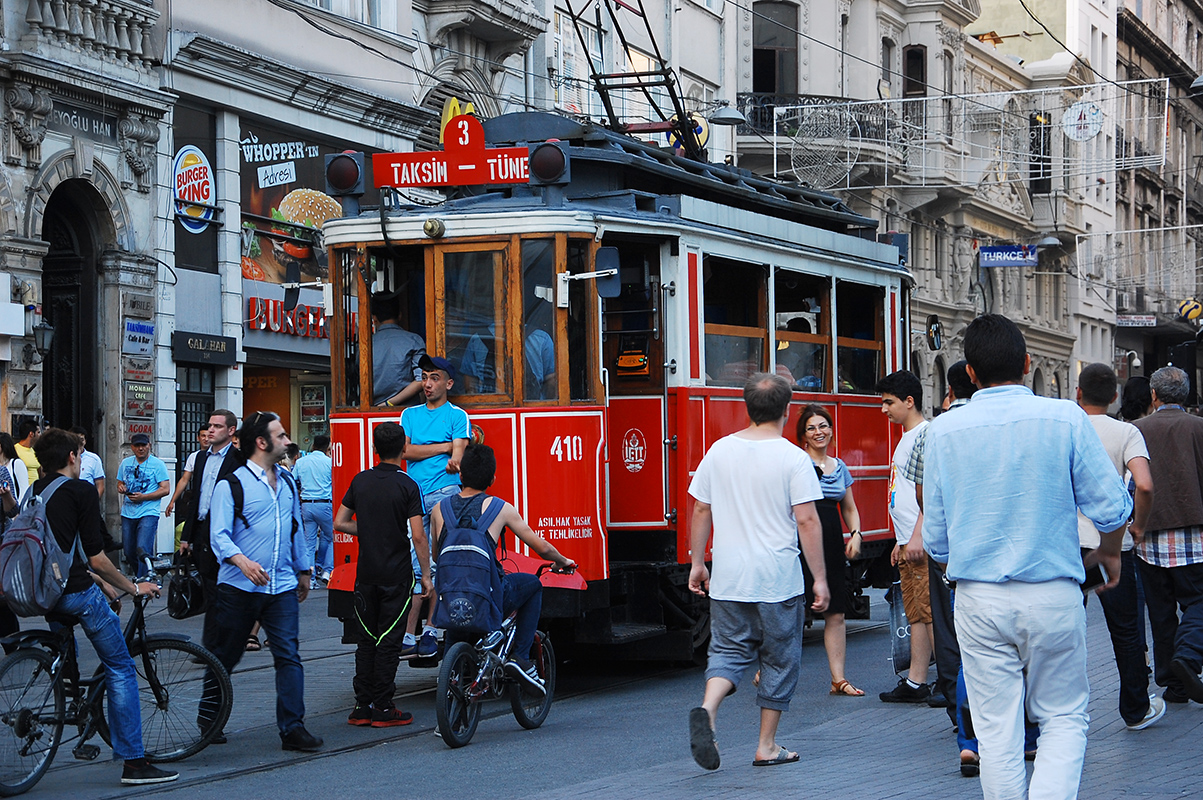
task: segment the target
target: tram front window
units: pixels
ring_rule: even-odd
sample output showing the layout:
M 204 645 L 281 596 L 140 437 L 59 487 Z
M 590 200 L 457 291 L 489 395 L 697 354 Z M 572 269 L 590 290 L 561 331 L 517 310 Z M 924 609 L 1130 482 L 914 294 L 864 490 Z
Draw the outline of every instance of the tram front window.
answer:
M 554 321 L 555 243 L 553 239 L 522 241 L 523 343 L 523 380 L 524 396 L 527 401 L 553 401 L 558 399 Z
M 508 394 L 510 382 L 505 365 L 506 294 L 503 251 L 443 251 L 442 256 L 442 279 L 445 302 L 445 322 L 443 351 L 458 371 L 458 380 L 453 388 L 453 394 L 466 395 Z
M 767 312 L 766 271 L 763 266 L 747 264 L 706 255 L 703 262 L 703 274 L 706 378 L 709 385 L 742 387 L 750 376 L 765 369 L 765 347 L 767 339 Z

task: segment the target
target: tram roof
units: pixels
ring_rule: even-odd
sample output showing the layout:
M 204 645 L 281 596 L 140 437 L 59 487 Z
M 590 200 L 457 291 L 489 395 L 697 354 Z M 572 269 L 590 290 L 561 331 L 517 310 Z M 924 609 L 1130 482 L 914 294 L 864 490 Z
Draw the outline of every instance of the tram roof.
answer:
M 613 213 L 625 207 L 632 212 L 680 212 L 679 205 L 665 204 L 658 199 L 684 196 L 873 241 L 878 221 L 857 213 L 835 196 L 799 185 L 768 179 L 732 165 L 694 161 L 598 125 L 544 112 L 522 112 L 499 116 L 483 122 L 487 144 L 495 146 L 533 144 L 549 140 L 566 141 L 569 146 L 571 183 L 551 189 L 523 184 L 483 187 L 462 187 L 436 206 L 444 212 L 485 213 L 492 211 L 552 210 L 569 211 L 595 210 Z M 394 219 L 432 212 L 430 206 L 404 206 L 388 213 Z M 362 217 L 379 215 L 375 211 L 365 212 Z

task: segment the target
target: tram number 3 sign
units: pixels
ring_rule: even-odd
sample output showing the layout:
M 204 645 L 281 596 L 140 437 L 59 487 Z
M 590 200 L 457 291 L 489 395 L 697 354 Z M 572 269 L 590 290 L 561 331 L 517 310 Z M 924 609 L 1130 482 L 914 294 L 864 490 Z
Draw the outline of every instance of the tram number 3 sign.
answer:
M 549 455 L 555 456 L 558 462 L 569 461 L 583 461 L 583 442 L 581 436 L 567 436 L 553 437 Z
M 473 115 L 462 115 L 452 119 L 447 125 L 444 151 L 376 154 L 372 156 L 373 179 L 377 187 L 421 187 L 529 183 L 528 147 L 486 148 L 482 124 Z

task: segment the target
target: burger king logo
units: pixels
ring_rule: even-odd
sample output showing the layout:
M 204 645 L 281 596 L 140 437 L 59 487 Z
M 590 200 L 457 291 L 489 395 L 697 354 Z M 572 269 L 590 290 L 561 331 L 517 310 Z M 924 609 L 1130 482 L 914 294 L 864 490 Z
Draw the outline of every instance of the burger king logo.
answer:
M 177 152 L 173 164 L 173 178 L 176 218 L 187 231 L 198 234 L 204 231 L 214 216 L 214 209 L 210 207 L 214 204 L 215 196 L 214 173 L 204 153 L 195 145 L 186 145 Z M 200 202 L 205 205 L 193 205 Z

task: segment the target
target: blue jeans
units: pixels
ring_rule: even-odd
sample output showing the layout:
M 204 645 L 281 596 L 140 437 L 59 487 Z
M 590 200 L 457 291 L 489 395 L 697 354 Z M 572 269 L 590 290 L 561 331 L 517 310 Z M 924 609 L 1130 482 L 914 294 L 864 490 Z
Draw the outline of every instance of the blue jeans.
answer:
M 301 505 L 302 521 L 307 549 L 311 557 L 311 565 L 315 568 L 320 568 L 328 572 L 333 569 L 333 516 L 332 503 L 322 502 L 303 501 Z
M 122 517 L 123 550 L 126 562 L 132 572 L 136 574 L 138 580 L 144 580 L 149 577 L 149 573 L 144 564 L 139 562 L 137 555 L 138 550 L 143 550 L 152 558 L 156 555 L 155 541 L 159 519 L 158 514 L 134 518 Z
M 298 600 L 294 590 L 273 595 L 261 592 L 247 592 L 226 584 L 218 584 L 216 605 L 218 640 L 214 653 L 229 672 L 233 673 L 244 653 L 247 640 L 254 623 L 258 621 L 270 642 L 275 671 L 277 699 L 276 712 L 278 727 L 282 736 L 304 725 L 304 674 L 298 650 Z
M 507 616 L 516 610 L 516 631 L 511 655 L 524 663 L 528 662 L 541 612 L 542 584 L 535 575 L 527 573 L 512 573 L 505 576 L 503 584 L 503 614 Z
M 431 512 L 444 498 L 453 496 L 459 493 L 462 487 L 457 485 L 440 488 L 423 496 L 423 504 L 426 512 L 423 517 L 423 524 L 428 543 L 429 551 L 432 555 L 432 571 L 431 579 L 433 580 L 435 570 L 433 566 L 433 554 L 435 550 L 434 543 L 431 539 Z M 420 580 L 423 574 L 420 567 L 416 549 L 413 545 L 411 536 L 411 564 L 415 579 L 414 594 L 421 594 L 421 587 Z
M 102 663 L 105 672 L 107 716 L 114 758 L 120 760 L 141 759 L 144 755 L 142 739 L 138 683 L 134 662 L 126 645 L 118 616 L 113 612 L 103 594 L 97 586 L 93 585 L 82 591 L 63 595 L 55 607 L 55 612 L 76 616 Z
M 1109 631 L 1120 679 L 1119 708 L 1121 716 L 1127 724 L 1139 723 L 1149 709 L 1149 673 L 1145 658 L 1145 648 L 1139 622 L 1138 592 L 1135 557 L 1131 550 L 1121 552 L 1121 571 L 1119 583 L 1116 587 L 1098 595 Z

